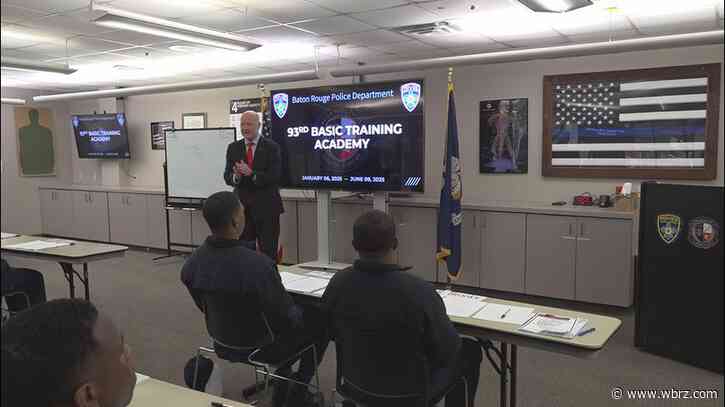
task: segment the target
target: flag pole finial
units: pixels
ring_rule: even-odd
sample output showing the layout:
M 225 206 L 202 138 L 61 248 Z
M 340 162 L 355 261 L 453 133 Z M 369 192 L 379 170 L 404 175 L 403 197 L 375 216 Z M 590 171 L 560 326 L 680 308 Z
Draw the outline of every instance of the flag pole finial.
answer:
M 448 86 L 449 92 L 452 90 L 453 86 L 453 67 L 448 67 Z

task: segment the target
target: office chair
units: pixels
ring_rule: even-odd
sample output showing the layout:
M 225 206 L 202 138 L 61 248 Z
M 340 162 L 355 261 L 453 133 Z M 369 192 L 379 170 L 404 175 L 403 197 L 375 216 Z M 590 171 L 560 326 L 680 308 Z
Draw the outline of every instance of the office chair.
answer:
M 212 347 L 200 346 L 197 351 L 193 384 L 197 383 L 199 355 L 203 352 L 216 355 L 220 358 L 231 362 L 249 365 L 254 369 L 255 385 L 243 391 L 244 398 L 248 398 L 261 389 L 266 395 L 271 378 L 298 384 L 314 389 L 320 397 L 320 407 L 324 407 L 324 398 L 321 393 L 318 371 L 315 367 L 315 384 L 311 385 L 277 373 L 282 367 L 291 367 L 306 352 L 313 352 L 314 363 L 317 367 L 318 354 L 314 344 L 288 354 L 272 356 L 270 350 L 275 342 L 275 337 L 266 317 L 258 306 L 237 293 L 219 292 L 207 292 L 202 295 L 206 326 L 212 342 Z M 262 383 L 259 379 L 260 375 L 265 379 Z
M 2 300 L 4 304 L 1 309 L 2 315 L 2 325 L 13 315 L 18 312 L 22 311 L 31 307 L 31 302 L 29 297 L 27 293 L 20 291 L 2 293 Z M 25 307 L 18 311 L 11 311 L 7 305 L 6 299 L 14 296 L 20 296 L 24 299 L 25 303 Z
M 337 320 L 333 329 L 335 341 L 337 361 L 336 386 L 331 396 L 334 405 L 336 400 L 335 393 L 343 397 L 343 407 L 353 403 L 359 407 L 429 407 L 434 405 L 431 392 L 431 370 L 424 354 L 424 346 L 419 332 L 399 327 L 360 327 L 360 322 L 349 323 Z M 461 376 L 466 394 L 466 405 L 472 407 L 473 401 L 467 399 L 468 382 Z M 460 382 L 455 382 L 443 391 L 444 396 Z

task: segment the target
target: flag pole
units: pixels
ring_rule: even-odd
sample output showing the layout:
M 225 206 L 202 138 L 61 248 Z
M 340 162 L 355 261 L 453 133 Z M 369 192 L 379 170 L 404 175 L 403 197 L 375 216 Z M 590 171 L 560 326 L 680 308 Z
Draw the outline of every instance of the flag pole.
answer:
M 449 65 L 448 70 L 448 77 L 447 84 L 448 82 L 447 91 L 447 97 L 450 98 L 451 92 L 453 89 L 453 67 Z M 451 291 L 452 287 L 452 280 L 450 276 L 450 272 L 449 274 L 447 269 L 446 272 L 446 289 Z

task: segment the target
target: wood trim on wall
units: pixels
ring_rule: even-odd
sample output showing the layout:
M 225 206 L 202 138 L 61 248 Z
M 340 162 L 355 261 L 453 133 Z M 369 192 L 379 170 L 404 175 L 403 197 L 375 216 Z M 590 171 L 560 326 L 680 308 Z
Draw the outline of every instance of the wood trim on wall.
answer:
M 542 175 L 549 177 L 594 178 L 625 178 L 691 180 L 714 180 L 717 174 L 717 161 L 720 102 L 720 63 L 618 71 L 583 73 L 561 75 L 548 75 L 543 77 L 543 126 L 542 149 Z M 553 107 L 553 86 L 559 83 L 589 82 L 599 80 L 662 80 L 701 77 L 708 77 L 706 110 L 704 167 L 700 168 L 658 167 L 659 168 L 637 167 L 558 167 L 552 166 L 552 131 Z

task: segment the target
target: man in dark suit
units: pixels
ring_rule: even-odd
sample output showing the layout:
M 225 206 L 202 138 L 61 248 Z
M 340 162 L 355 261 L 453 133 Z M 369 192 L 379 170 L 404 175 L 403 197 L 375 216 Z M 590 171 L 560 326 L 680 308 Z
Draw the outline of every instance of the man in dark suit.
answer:
M 241 130 L 243 138 L 230 144 L 227 149 L 224 179 L 227 184 L 234 187 L 235 191 L 244 207 L 246 222 L 240 240 L 257 241 L 262 252 L 277 261 L 278 243 L 280 228 L 279 217 L 284 211 L 279 191 L 279 184 L 281 176 L 281 158 L 279 145 L 271 139 L 261 137 L 259 114 L 253 111 L 245 111 L 241 117 Z

